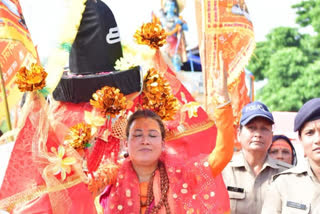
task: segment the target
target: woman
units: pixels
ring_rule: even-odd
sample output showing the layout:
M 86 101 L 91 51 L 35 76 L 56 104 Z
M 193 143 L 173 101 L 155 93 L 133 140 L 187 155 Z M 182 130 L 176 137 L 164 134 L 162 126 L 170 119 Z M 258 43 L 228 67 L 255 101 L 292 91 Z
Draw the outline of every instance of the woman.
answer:
M 242 110 L 242 115 L 240 121 L 240 127 L 238 133 L 238 138 L 241 144 L 242 151 L 234 155 L 231 161 L 223 171 L 223 177 L 227 187 L 230 199 L 231 213 L 242 214 L 247 214 L 249 209 L 251 213 L 260 213 L 262 208 L 265 193 L 273 176 L 284 170 L 289 168 L 286 163 L 275 160 L 268 156 L 268 149 L 271 145 L 273 133 L 272 128 L 274 121 L 272 114 L 264 104 L 258 101 L 256 101 L 246 105 Z
M 283 135 L 274 135 L 272 139 L 272 143 L 271 146 L 268 151 L 269 155 L 273 158 L 278 160 L 283 161 L 291 165 L 295 166 L 297 163 L 296 151 L 295 150 L 289 138 Z
M 287 213 L 320 213 L 320 98 L 315 98 L 304 104 L 297 114 L 294 123 L 294 131 L 298 131 L 299 139 L 303 146 L 306 158 L 306 162 L 303 163 L 282 173 L 275 178 L 266 197 L 263 207 L 262 214 Z
M 223 75 L 223 81 L 220 88 L 216 90 L 222 101 L 221 105 L 216 110 L 216 123 L 218 130 L 216 143 L 216 147 L 209 156 L 199 156 L 194 159 L 188 160 L 180 160 L 174 155 L 170 155 L 165 148 L 165 127 L 158 115 L 148 110 L 140 110 L 136 112 L 129 118 L 126 130 L 127 138 L 126 144 L 129 155 L 121 166 L 117 175 L 117 179 L 116 183 L 108 187 L 101 196 L 101 204 L 105 209 L 105 213 L 220 213 L 227 213 L 229 210 L 229 205 L 228 196 L 220 173 L 224 167 L 232 157 L 234 139 L 233 134 L 233 116 L 226 85 L 226 75 Z

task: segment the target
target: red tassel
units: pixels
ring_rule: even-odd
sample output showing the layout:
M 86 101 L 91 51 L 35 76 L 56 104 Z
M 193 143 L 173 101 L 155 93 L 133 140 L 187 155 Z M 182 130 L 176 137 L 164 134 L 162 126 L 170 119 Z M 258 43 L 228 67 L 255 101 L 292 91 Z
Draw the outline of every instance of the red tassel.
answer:
M 98 167 L 102 159 L 104 154 L 107 147 L 107 142 L 103 141 L 102 139 L 98 138 L 94 146 L 93 150 L 87 159 L 87 165 L 89 172 L 90 173 L 95 171 Z

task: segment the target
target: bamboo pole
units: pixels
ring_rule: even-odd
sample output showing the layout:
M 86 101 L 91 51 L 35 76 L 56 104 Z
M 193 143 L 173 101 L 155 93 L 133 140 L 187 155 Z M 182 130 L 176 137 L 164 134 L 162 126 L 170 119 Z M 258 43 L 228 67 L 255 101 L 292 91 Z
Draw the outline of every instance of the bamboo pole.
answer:
M 5 82 L 4 80 L 1 65 L 0 67 L 0 73 L 1 87 L 2 95 L 4 99 L 5 108 L 6 112 L 6 120 L 8 125 L 8 129 L 11 130 L 12 130 L 10 115 L 9 110 L 8 102 L 6 93 L 5 88 Z
M 208 75 L 206 68 L 207 59 L 206 58 L 206 51 L 205 40 L 206 42 L 205 23 L 206 18 L 205 9 L 205 2 L 202 0 L 197 0 L 195 1 L 196 19 L 199 43 L 199 51 L 201 63 L 203 79 L 204 104 L 204 108 L 207 113 L 208 111 L 208 91 L 207 87 Z

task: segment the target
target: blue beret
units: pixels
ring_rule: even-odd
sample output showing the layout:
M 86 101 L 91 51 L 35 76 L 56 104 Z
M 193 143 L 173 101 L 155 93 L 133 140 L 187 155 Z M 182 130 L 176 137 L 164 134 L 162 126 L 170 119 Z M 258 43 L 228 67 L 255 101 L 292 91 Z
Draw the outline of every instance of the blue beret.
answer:
M 274 120 L 272 115 L 266 105 L 258 101 L 254 101 L 254 102 L 247 104 L 242 110 L 242 115 L 240 120 L 240 124 L 244 126 L 245 125 L 253 119 L 257 117 L 262 117 L 267 119 L 273 124 L 274 124 Z
M 306 122 L 312 121 L 320 118 L 320 98 L 314 98 L 305 103 L 301 108 L 297 114 L 295 118 L 294 125 L 294 131 L 296 131 L 301 130 L 301 129 Z

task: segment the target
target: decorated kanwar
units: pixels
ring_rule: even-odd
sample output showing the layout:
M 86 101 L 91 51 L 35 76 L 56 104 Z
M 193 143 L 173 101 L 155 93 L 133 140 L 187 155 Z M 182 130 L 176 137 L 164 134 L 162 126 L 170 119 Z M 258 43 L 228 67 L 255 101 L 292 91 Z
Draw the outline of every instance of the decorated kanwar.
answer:
M 162 16 L 145 17 L 148 22 L 138 25 L 133 37 L 135 44 L 131 47 L 122 45 L 116 14 L 103 0 L 66 0 L 69 6 L 67 10 L 68 18 L 64 21 L 58 42 L 45 64 L 41 64 L 37 51 L 30 39 L 18 44 L 33 58 L 26 63 L 18 63 L 11 82 L 17 89 L 18 96 L 23 98 L 17 107 L 20 112 L 15 129 L 0 138 L 0 142 L 15 141 L 0 189 L 0 211 L 11 213 L 87 213 L 159 214 L 180 213 L 226 214 L 231 212 L 229 194 L 221 173 L 232 158 L 236 140 L 235 135 L 242 107 L 250 101 L 244 79 L 244 67 L 247 63 L 254 47 L 252 25 L 244 2 L 225 0 L 204 0 L 195 2 L 200 39 L 200 50 L 206 103 L 202 106 L 186 87 L 178 74 L 186 57 L 183 30 L 187 28 L 186 23 L 179 14 L 183 4 L 174 0 L 162 0 Z M 9 15 L 21 17 L 16 25 L 28 31 L 18 1 L 0 1 L 1 11 L 17 7 Z M 12 55 L 12 60 L 18 60 L 19 56 Z M 8 67 L 1 66 L 7 72 Z

